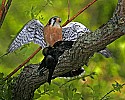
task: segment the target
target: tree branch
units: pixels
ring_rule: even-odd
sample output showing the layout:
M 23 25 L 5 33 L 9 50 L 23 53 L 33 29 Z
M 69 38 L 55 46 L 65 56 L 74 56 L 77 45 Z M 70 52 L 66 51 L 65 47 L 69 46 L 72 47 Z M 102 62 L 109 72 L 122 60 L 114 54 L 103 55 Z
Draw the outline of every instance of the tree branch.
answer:
M 6 0 L 3 0 L 2 3 L 0 10 L 0 29 L 2 25 L 6 15 L 8 11 L 11 4 L 12 0 L 8 0 L 7 3 L 6 2 Z M 6 5 L 4 4 L 6 3 Z
M 78 16 L 89 7 L 97 1 L 98 0 L 94 0 L 91 2 L 86 6 L 79 11 L 77 12 L 79 13 L 77 13 L 71 18 L 66 21 L 63 25 L 64 26 L 65 26 L 70 22 L 76 18 Z
M 94 32 L 86 33 L 77 40 L 78 41 L 74 43 L 73 46 L 70 50 L 64 52 L 64 53 L 59 59 L 58 63 L 54 72 L 53 77 L 57 77 L 60 75 L 70 71 L 74 69 L 77 69 L 82 66 L 86 64 L 89 60 L 92 55 L 93 57 L 94 52 L 101 51 L 99 50 L 103 49 L 109 44 L 119 38 L 125 34 L 125 0 L 118 0 L 118 4 L 113 16 L 107 23 L 103 25 L 98 29 Z M 35 89 L 37 89 L 40 85 L 44 84 L 47 80 L 48 74 L 48 70 L 45 70 L 44 72 L 44 76 L 39 76 L 37 70 L 39 66 L 39 64 L 31 64 L 33 65 L 29 65 L 23 69 L 16 82 L 14 90 L 14 100 L 32 100 Z

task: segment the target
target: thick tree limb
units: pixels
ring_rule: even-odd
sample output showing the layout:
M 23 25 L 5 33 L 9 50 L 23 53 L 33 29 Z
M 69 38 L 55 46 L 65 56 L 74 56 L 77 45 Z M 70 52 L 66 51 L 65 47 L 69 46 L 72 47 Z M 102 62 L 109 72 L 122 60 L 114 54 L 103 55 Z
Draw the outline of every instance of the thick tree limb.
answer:
M 83 36 L 79 38 L 77 42 L 75 42 L 73 46 L 70 50 L 65 52 L 59 59 L 59 61 L 53 75 L 54 77 L 58 77 L 58 76 L 74 69 L 76 69 L 84 65 L 89 62 L 90 57 L 95 53 L 93 52 L 101 51 L 99 50 L 103 49 L 109 44 L 119 38 L 125 34 L 125 0 L 118 0 L 118 4 L 113 16 L 107 23 L 103 25 L 98 29 L 94 32 L 84 34 Z M 14 92 L 14 100 L 32 100 L 35 89 L 37 89 L 40 85 L 44 84 L 47 80 L 48 74 L 48 70 L 45 70 L 44 72 L 45 76 L 39 76 L 37 70 L 37 69 L 39 66 L 39 64 L 32 64 L 34 65 L 29 65 L 23 69 L 23 70 L 19 76 L 15 85 Z

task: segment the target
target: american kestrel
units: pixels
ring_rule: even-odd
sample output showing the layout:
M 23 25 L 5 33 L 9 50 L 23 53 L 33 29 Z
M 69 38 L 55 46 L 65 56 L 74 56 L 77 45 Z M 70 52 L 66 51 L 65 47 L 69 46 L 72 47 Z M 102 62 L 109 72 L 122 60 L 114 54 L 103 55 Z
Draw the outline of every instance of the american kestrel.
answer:
M 53 41 L 56 41 L 54 40 L 53 39 L 52 44 L 48 44 L 50 43 L 50 41 L 49 39 L 47 44 L 45 41 L 48 41 L 44 38 L 54 38 L 50 36 L 52 35 L 46 36 L 44 36 L 44 26 L 39 20 L 33 19 L 31 20 L 27 23 L 24 26 L 16 37 L 12 42 L 8 49 L 7 54 L 12 52 L 19 48 L 20 47 L 25 44 L 28 44 L 30 42 L 34 42 L 34 43 L 39 45 L 43 48 L 47 47 L 47 45 L 53 46 L 51 45 L 53 45 Z M 63 27 L 62 28 L 62 32 L 59 33 L 62 33 L 62 40 L 65 41 L 75 41 L 86 32 L 90 32 L 91 31 L 82 24 L 78 22 L 70 22 L 69 24 Z M 61 28 L 59 24 L 60 22 L 60 18 L 58 17 L 52 17 L 49 21 L 45 27 L 48 27 L 46 26 L 50 25 L 55 27 L 56 26 Z M 103 50 L 100 50 L 99 53 L 100 53 L 107 58 L 112 56 L 111 55 L 111 54 L 107 48 Z M 58 41 L 61 40 L 61 35 L 57 35 L 57 37 L 60 37 L 56 40 Z M 54 25 L 51 24 L 53 23 Z M 55 31 L 54 34 L 55 36 Z
M 44 50 L 44 48 L 49 46 L 50 48 L 53 47 L 54 44 L 58 41 L 70 41 L 74 42 L 75 41 L 80 37 L 86 32 L 90 32 L 91 31 L 82 24 L 77 22 L 71 22 L 67 25 L 64 27 L 62 27 L 60 26 L 61 18 L 60 18 L 56 16 L 54 17 L 52 17 L 49 21 L 45 27 L 44 26 L 39 20 L 33 19 L 28 22 L 22 29 L 16 37 L 12 42 L 6 54 L 10 53 L 14 51 L 20 47 L 25 44 L 28 44 L 30 42 L 34 42 L 35 44 L 39 44 Z M 111 57 L 111 52 L 110 54 L 109 50 L 105 49 L 104 50 L 100 50 L 99 53 L 100 53 L 106 57 Z M 51 73 L 50 77 L 52 77 L 52 76 L 53 71 L 54 67 L 51 72 L 50 70 L 52 70 L 48 68 Z M 55 59 L 53 59 L 53 55 L 52 54 L 52 58 L 54 61 Z M 47 57 L 48 60 L 47 60 L 49 64 L 49 60 Z M 57 63 L 58 58 L 57 60 L 56 58 L 56 63 Z M 51 80 L 50 81 L 51 83 Z
M 62 29 L 60 25 L 61 21 L 61 18 L 60 18 L 56 16 L 54 17 L 52 17 L 47 24 L 43 29 L 44 38 L 46 43 L 47 43 L 47 46 L 51 46 L 51 47 L 58 41 L 62 41 Z

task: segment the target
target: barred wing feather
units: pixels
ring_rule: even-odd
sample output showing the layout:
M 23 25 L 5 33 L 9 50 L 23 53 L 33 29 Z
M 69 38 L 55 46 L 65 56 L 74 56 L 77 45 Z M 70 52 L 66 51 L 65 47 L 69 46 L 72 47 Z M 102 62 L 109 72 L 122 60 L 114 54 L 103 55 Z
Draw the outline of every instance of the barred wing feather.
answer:
M 64 27 L 62 27 L 62 33 L 64 42 L 65 41 L 75 41 L 86 32 L 90 32 L 91 31 L 82 24 L 78 22 L 70 22 L 69 24 Z M 104 49 L 99 51 L 98 53 L 99 53 L 106 57 L 107 58 L 111 57 L 112 56 L 110 51 L 106 48 Z
M 69 24 L 64 27 L 62 27 L 63 40 L 66 41 L 76 41 L 81 35 L 82 37 L 82 34 L 86 33 L 84 32 L 89 32 L 91 31 L 82 24 L 77 22 L 70 22 Z
M 43 26 L 44 28 L 43 24 L 41 24 L 39 20 L 34 19 L 30 21 L 22 28 L 22 29 L 14 40 L 11 44 L 8 50 L 9 53 L 14 51 L 20 47 L 25 44 L 28 44 L 29 42 L 33 42 L 40 45 L 41 47 L 45 48 L 46 46 L 46 44 L 44 40 L 43 31 Z

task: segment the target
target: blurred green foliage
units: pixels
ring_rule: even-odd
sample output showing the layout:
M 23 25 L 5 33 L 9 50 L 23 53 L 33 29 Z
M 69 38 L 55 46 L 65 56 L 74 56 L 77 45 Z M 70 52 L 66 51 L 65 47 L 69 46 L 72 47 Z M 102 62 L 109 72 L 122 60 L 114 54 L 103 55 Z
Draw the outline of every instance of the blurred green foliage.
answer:
M 125 100 L 125 89 L 124 85 L 121 89 L 121 84 L 125 83 L 125 37 L 123 36 L 116 41 L 110 44 L 108 47 L 112 53 L 113 57 L 114 58 L 105 59 L 107 58 L 102 57 L 102 55 L 96 54 L 90 59 L 89 63 L 89 67 L 84 66 L 86 72 L 85 75 L 87 75 L 93 72 L 96 72 L 97 76 L 87 77 L 86 76 L 85 81 L 81 79 L 77 79 L 70 82 L 61 87 L 60 86 L 68 81 L 70 79 L 57 78 L 53 80 L 51 85 L 46 84 L 42 85 L 39 89 L 37 89 L 35 93 L 34 98 L 39 100 L 43 100 L 43 98 L 47 100 L 97 100 L 101 99 L 104 95 L 113 89 L 116 89 L 121 92 L 112 92 L 103 99 L 106 100 Z M 14 37 L 15 37 L 26 22 L 33 18 L 37 18 L 38 19 L 45 25 L 47 22 L 49 18 L 56 15 L 61 17 L 62 19 L 62 25 L 67 19 L 67 0 L 32 0 L 15 0 L 17 1 L 13 1 L 5 19 L 2 27 L 0 30 L 0 55 L 4 54 L 8 48 L 9 45 L 12 41 Z M 83 23 L 86 27 L 93 31 L 97 29 L 100 26 L 105 23 L 112 17 L 113 11 L 114 11 L 118 0 L 98 0 L 97 2 L 90 7 L 74 20 L 75 21 Z M 31 43 L 30 44 L 23 47 L 23 48 L 19 49 L 15 52 L 8 55 L 0 59 L 0 72 L 2 72 L 6 75 L 8 74 L 28 57 L 29 57 L 36 48 L 39 47 L 38 45 Z M 70 17 L 71 17 L 75 14 L 92 0 L 70 0 L 70 8 L 71 12 Z M 43 58 L 43 56 L 40 51 L 28 64 L 31 63 L 39 63 Z M 1 94 L 3 92 L 0 92 L 0 96 Z M 0 85 L 2 84 L 0 81 Z M 3 90 L 6 91 L 8 90 Z
M 14 84 L 13 84 L 15 80 L 15 78 L 10 78 L 6 81 L 3 80 L 4 74 L 2 73 L 0 73 L 0 100 L 12 100 L 12 92 Z

